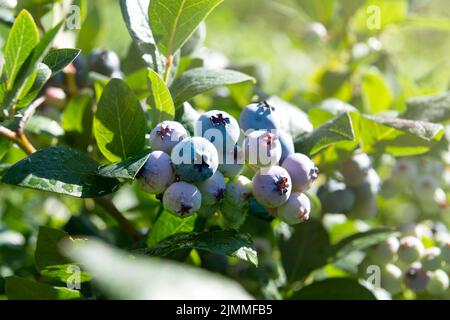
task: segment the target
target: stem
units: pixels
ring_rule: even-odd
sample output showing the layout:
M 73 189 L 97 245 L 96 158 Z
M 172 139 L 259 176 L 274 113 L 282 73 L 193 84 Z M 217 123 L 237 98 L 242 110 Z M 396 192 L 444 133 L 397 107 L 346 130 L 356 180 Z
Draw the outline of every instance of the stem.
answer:
M 95 202 L 103 208 L 107 213 L 117 221 L 128 234 L 132 237 L 135 242 L 139 242 L 141 239 L 141 235 L 135 228 L 123 215 L 116 207 L 110 199 L 106 198 L 94 198 Z
M 167 58 L 166 67 L 164 78 L 165 83 L 167 84 L 169 80 L 171 70 L 173 63 L 173 56 L 170 51 Z

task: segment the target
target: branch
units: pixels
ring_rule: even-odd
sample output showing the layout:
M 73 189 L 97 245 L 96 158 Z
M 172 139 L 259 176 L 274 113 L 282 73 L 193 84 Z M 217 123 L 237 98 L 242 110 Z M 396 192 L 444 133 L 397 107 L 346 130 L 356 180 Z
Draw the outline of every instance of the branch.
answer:
M 31 117 L 34 113 L 37 108 L 44 103 L 45 99 L 45 97 L 40 97 L 30 104 L 25 110 L 21 119 L 17 130 L 17 134 L 20 135 L 25 135 L 24 130 L 26 124 Z
M 135 228 L 123 215 L 116 207 L 110 199 L 106 198 L 94 198 L 95 202 L 99 205 L 115 219 L 123 228 L 133 239 L 135 242 L 139 242 L 142 238 L 141 235 Z
M 167 84 L 169 80 L 171 70 L 173 63 L 173 55 L 169 52 L 167 59 L 165 72 L 164 79 L 165 83 Z

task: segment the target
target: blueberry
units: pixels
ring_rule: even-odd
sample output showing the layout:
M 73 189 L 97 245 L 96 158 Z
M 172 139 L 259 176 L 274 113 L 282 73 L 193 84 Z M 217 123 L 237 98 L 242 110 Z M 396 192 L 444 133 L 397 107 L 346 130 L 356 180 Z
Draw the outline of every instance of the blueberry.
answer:
M 224 155 L 224 163 L 219 164 L 218 170 L 221 171 L 224 176 L 229 178 L 233 178 L 239 175 L 243 171 L 245 162 L 243 153 L 241 148 L 237 144 L 233 149 Z
M 368 252 L 368 256 L 374 261 L 378 264 L 383 265 L 387 264 L 387 263 L 395 261 L 397 254 L 400 245 L 398 239 L 395 237 L 390 237 L 382 242 L 369 248 Z
M 275 134 L 278 136 L 279 141 L 281 145 L 282 152 L 280 160 L 280 163 L 284 163 L 283 162 L 286 158 L 288 156 L 295 153 L 295 149 L 294 142 L 292 138 L 286 131 L 278 129 Z
M 59 72 L 50 78 L 46 84 L 47 87 L 53 87 L 60 88 L 64 88 L 65 84 L 65 76 L 63 72 Z
M 395 164 L 392 170 L 392 174 L 391 174 L 395 183 L 399 186 L 408 186 L 416 180 L 417 176 L 417 167 L 415 163 L 411 161 L 405 160 L 400 160 L 395 163 Z
M 219 221 L 223 229 L 237 229 L 244 223 L 248 209 L 249 200 L 252 194 L 251 187 L 251 182 L 246 176 L 240 176 L 229 181 L 227 185 L 223 200 L 220 207 L 222 215 L 222 219 Z
M 447 290 L 449 287 L 449 278 L 446 272 L 442 270 L 438 269 L 440 270 L 434 270 L 436 271 L 430 273 L 429 278 L 429 280 L 426 286 L 426 291 L 431 294 L 435 296 L 440 296 L 444 294 Z
M 219 203 L 223 199 L 226 189 L 226 184 L 224 176 L 218 171 L 216 171 L 213 176 L 206 180 L 201 182 L 197 183 L 197 186 L 200 191 L 202 195 L 202 206 L 208 207 L 213 206 Z
M 270 105 L 265 101 L 264 102 L 249 104 L 241 113 L 239 122 L 241 129 L 245 132 L 249 130 L 271 130 L 276 129 L 280 127 L 280 120 L 275 111 L 275 106 Z
M 312 22 L 307 25 L 302 36 L 302 42 L 309 45 L 314 45 L 327 41 L 328 37 L 328 32 L 326 28 L 322 23 L 316 22 Z
M 374 178 L 372 179 L 368 179 L 368 174 L 367 180 L 371 180 L 363 183 L 363 184 L 356 187 L 350 187 L 355 196 L 355 202 L 353 207 L 348 216 L 354 219 L 370 219 L 375 217 L 378 210 L 375 196 L 378 191 L 380 186 L 378 176 L 369 175 Z M 375 170 L 372 171 L 376 174 Z
M 165 153 L 161 151 L 153 151 L 150 155 L 148 159 L 138 175 L 138 180 L 142 188 L 147 192 L 151 194 L 159 194 L 164 192 L 174 180 L 174 173 L 171 165 L 171 161 L 170 156 Z
M 186 217 L 196 212 L 200 209 L 202 200 L 202 196 L 200 192 L 197 187 L 191 184 L 184 182 L 176 182 L 171 185 L 164 193 L 163 198 L 163 205 L 165 209 L 171 213 L 180 217 Z
M 90 70 L 105 76 L 110 77 L 114 75 L 115 73 L 119 72 L 121 67 L 120 62 L 118 55 L 114 52 L 110 50 L 98 49 L 94 49 L 90 54 L 88 58 L 88 66 Z
M 253 194 L 256 200 L 264 206 L 268 208 L 276 208 L 281 206 L 287 202 L 292 190 L 292 181 L 290 175 L 284 168 L 277 166 L 273 166 L 266 169 L 260 169 L 254 176 L 252 181 L 253 185 Z
M 429 281 L 429 273 L 423 268 L 421 264 L 416 262 L 411 265 L 407 271 L 406 270 L 404 281 L 405 279 L 405 285 L 412 290 L 417 292 L 421 292 L 424 291 Z
M 164 121 L 156 125 L 154 129 L 151 131 L 149 140 L 151 148 L 155 150 L 160 150 L 170 154 L 175 145 L 176 145 L 182 140 L 189 136 L 186 130 L 180 123 L 173 121 Z
M 381 269 L 381 287 L 393 295 L 398 294 L 402 292 L 403 276 L 402 270 L 394 264 L 385 264 Z
M 213 110 L 200 115 L 197 121 L 194 130 L 196 136 L 200 136 L 205 138 L 212 142 L 216 148 L 220 157 L 227 153 L 228 150 L 232 151 L 239 139 L 241 132 L 237 121 L 230 115 L 223 111 Z M 221 159 L 220 163 L 224 163 L 223 159 Z
M 305 221 L 309 219 L 309 215 L 311 210 L 311 204 L 309 199 L 304 193 L 292 192 L 287 202 L 281 206 L 277 208 L 277 217 L 283 221 L 291 225 L 297 224 Z
M 341 171 L 347 185 L 350 186 L 359 186 L 366 182 L 369 172 L 372 166 L 371 161 L 368 155 L 364 153 L 360 153 L 354 155 L 350 158 L 344 161 L 341 166 Z
M 282 167 L 287 170 L 292 179 L 293 186 L 292 187 L 294 191 L 303 192 L 308 191 L 313 183 L 318 177 L 319 170 L 314 164 L 310 158 L 305 155 L 298 153 L 289 155 L 282 163 Z
M 180 178 L 182 180 L 190 182 L 195 182 L 204 181 L 213 176 L 218 167 L 218 154 L 213 144 L 206 139 L 201 137 L 194 137 L 190 138 L 187 138 L 183 140 L 174 147 L 171 154 L 171 159 L 176 173 Z
M 420 260 L 424 253 L 424 247 L 422 242 L 417 238 L 412 236 L 408 236 L 400 239 L 400 246 L 398 254 L 400 260 L 406 263 L 412 263 Z
M 450 265 L 450 240 L 441 247 L 442 256 L 443 260 L 449 265 Z
M 355 196 L 354 192 L 343 183 L 341 183 L 335 180 L 329 180 L 326 184 L 321 186 L 318 191 L 317 194 L 321 202 L 322 208 L 323 213 L 347 213 L 351 211 L 354 205 L 355 201 Z
M 274 165 L 278 163 L 281 157 L 282 151 L 282 147 L 277 135 L 263 130 L 259 130 L 252 132 L 245 137 L 244 144 L 244 148 L 245 160 L 250 164 L 257 167 L 265 167 Z
M 434 271 L 440 268 L 441 268 L 442 264 L 441 249 L 437 247 L 431 247 L 426 249 L 424 255 L 422 259 L 422 265 L 426 270 L 430 271 Z

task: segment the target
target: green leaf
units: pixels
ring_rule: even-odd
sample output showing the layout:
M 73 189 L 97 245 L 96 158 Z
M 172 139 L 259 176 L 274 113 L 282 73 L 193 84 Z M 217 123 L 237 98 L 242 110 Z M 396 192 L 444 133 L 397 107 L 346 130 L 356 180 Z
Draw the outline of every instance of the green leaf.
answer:
M 64 131 L 57 121 L 44 116 L 39 115 L 35 115 L 30 118 L 26 124 L 25 129 L 27 131 L 33 133 L 37 135 L 45 135 L 51 137 L 56 137 L 54 138 L 60 137 L 64 135 Z
M 53 75 L 61 71 L 68 65 L 74 61 L 77 57 L 80 54 L 81 50 L 68 48 L 66 49 L 56 49 L 49 52 L 44 59 L 43 62 L 45 64 L 51 69 Z
M 61 287 L 53 287 L 49 285 L 18 277 L 14 276 L 5 279 L 5 288 L 6 294 L 9 300 L 66 300 L 83 299 L 83 297 L 79 291 Z
M 97 169 L 99 165 L 96 161 L 77 151 L 66 147 L 50 147 L 36 152 L 17 163 L 7 171 L 2 180 L 5 183 L 38 190 L 46 191 L 78 197 L 85 198 L 90 198 L 102 196 L 116 191 L 120 185 L 118 180 L 109 178 L 102 177 L 97 174 Z
M 83 246 L 69 246 L 64 249 L 69 257 L 83 264 L 88 272 L 93 275 L 96 282 L 102 290 L 109 298 L 138 300 L 171 299 L 179 300 L 192 299 L 211 299 L 215 300 L 242 299 L 251 299 L 250 295 L 237 283 L 225 277 L 183 264 L 157 258 L 141 257 L 130 257 L 128 252 L 123 252 L 91 239 Z
M 308 275 L 312 271 L 325 265 L 331 251 L 331 248 L 327 231 L 323 227 L 321 222 L 316 220 L 308 220 L 310 221 L 295 226 L 294 232 L 288 240 L 282 239 L 280 243 L 281 258 L 283 266 L 285 270 L 288 281 L 295 281 L 300 280 Z
M 198 233 L 194 232 L 190 233 L 180 233 L 169 237 L 160 242 L 155 246 L 147 250 L 147 254 L 151 256 L 158 256 L 162 257 L 167 256 L 177 251 L 187 249 L 193 249 L 209 251 L 210 252 L 223 254 L 241 259 L 249 262 L 256 266 L 258 263 L 257 254 L 251 238 L 249 234 L 243 234 L 236 231 L 224 231 L 213 231 Z
M 186 218 L 180 218 L 169 213 L 164 210 L 161 215 L 151 229 L 147 239 L 147 243 L 148 247 L 152 247 L 164 239 L 175 234 L 180 233 L 188 233 L 193 231 L 196 219 L 196 215 L 191 216 Z
M 108 84 L 104 90 L 99 102 L 98 106 L 94 119 L 94 134 L 100 150 L 107 159 L 112 162 L 123 160 L 141 153 L 144 149 L 145 141 L 145 135 L 147 131 L 147 125 L 145 115 L 140 103 L 130 88 L 121 80 L 117 79 L 112 79 Z
M 329 121 L 316 129 L 311 133 L 304 136 L 296 142 L 296 150 L 306 154 L 314 154 L 331 145 L 343 141 L 353 141 L 355 138 L 355 133 L 353 129 L 353 125 L 349 113 L 344 113 Z
M 325 280 L 312 283 L 313 284 L 307 286 L 296 292 L 289 299 L 302 300 L 377 300 L 370 290 L 360 284 L 355 280 L 347 278 L 330 278 Z
M 150 155 L 150 152 L 144 152 L 146 153 L 131 158 L 119 163 L 115 163 L 108 165 L 104 165 L 99 167 L 97 173 L 101 176 L 111 178 L 123 179 L 134 180 L 138 174 L 141 169 L 145 164 Z
M 216 6 L 220 4 L 223 0 L 150 0 L 149 15 L 150 26 L 159 49 L 162 54 L 166 56 L 172 55 L 179 50 L 182 46 L 194 32 L 200 24 Z
M 383 117 L 377 116 L 361 115 L 357 113 L 351 113 L 356 135 L 361 146 L 365 152 L 387 152 L 395 156 L 415 155 L 425 153 L 442 138 L 444 132 L 442 125 L 421 121 L 416 121 L 404 119 Z
M 390 108 L 393 98 L 391 94 L 390 90 L 382 74 L 378 70 L 373 68 L 364 73 L 362 80 L 362 97 L 364 104 L 366 110 L 374 113 L 388 110 Z
M 255 82 L 254 78 L 239 72 L 231 70 L 220 70 L 201 68 L 195 68 L 187 71 L 175 79 L 170 88 L 175 106 L 177 107 L 182 103 L 190 99 L 199 94 L 221 86 L 229 85 L 249 81 Z
M 9 34 L 5 47 L 4 55 L 5 61 L 4 69 L 8 82 L 8 90 L 12 89 L 15 83 L 15 81 L 20 69 L 28 58 L 39 41 L 39 36 L 37 27 L 30 13 L 23 9 L 18 16 Z
M 16 109 L 20 110 L 26 107 L 33 102 L 33 101 L 41 92 L 44 86 L 51 77 L 51 70 L 44 64 L 40 63 L 37 68 L 36 75 L 33 80 L 32 85 L 29 89 L 24 89 L 21 94 L 25 94 L 23 98 L 20 99 L 17 105 Z
M 69 100 L 62 114 L 61 124 L 65 132 L 65 138 L 68 144 L 72 146 L 75 146 L 81 150 L 86 150 L 87 146 L 91 143 L 92 137 L 92 132 L 94 113 L 92 109 L 93 98 L 93 92 L 90 90 L 83 90 Z
M 84 240 L 74 240 L 70 238 L 68 233 L 60 230 L 41 226 L 39 229 L 35 255 L 35 263 L 37 271 L 43 276 L 47 278 L 56 279 L 63 282 L 67 282 L 73 274 L 70 269 L 76 265 L 60 254 L 60 245 L 64 240 L 71 241 L 78 244 L 84 244 Z M 91 280 L 91 276 L 80 270 L 80 283 Z
M 407 106 L 407 110 L 403 117 L 408 119 L 425 121 L 434 122 L 438 123 L 443 122 L 450 120 L 450 92 L 445 93 L 437 95 L 430 95 L 413 98 L 406 102 Z
M 338 260 L 343 258 L 349 254 L 355 251 L 360 251 L 365 249 L 371 246 L 379 243 L 396 234 L 396 232 L 389 228 L 375 228 L 369 231 L 361 232 L 357 233 L 343 239 L 333 246 L 332 260 Z
M 6 171 L 10 169 L 12 165 L 8 164 L 0 164 L 0 177 L 2 177 L 5 173 Z
M 314 21 L 319 21 L 323 23 L 327 23 L 331 21 L 334 15 L 335 5 L 335 0 L 324 0 L 320 1 L 312 0 L 296 0 L 296 2 L 305 13 Z
M 120 0 L 120 3 L 123 17 L 129 32 L 135 44 L 142 54 L 142 57 L 148 68 L 155 70 L 158 74 L 163 74 L 165 67 L 165 57 L 161 55 L 158 50 L 151 30 L 149 24 L 148 11 L 150 0 Z
M 175 116 L 175 107 L 170 93 L 165 83 L 155 71 L 149 69 L 148 74 L 148 79 L 150 86 L 150 96 L 147 102 L 149 109 L 150 117 L 152 125 L 153 126 L 163 121 L 168 120 L 173 120 Z

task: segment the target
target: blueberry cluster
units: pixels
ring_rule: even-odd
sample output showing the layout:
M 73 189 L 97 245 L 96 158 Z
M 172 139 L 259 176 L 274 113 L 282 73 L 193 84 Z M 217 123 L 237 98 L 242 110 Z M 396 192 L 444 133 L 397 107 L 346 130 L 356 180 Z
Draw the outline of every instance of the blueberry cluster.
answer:
M 342 161 L 339 175 L 339 180 L 334 179 L 330 179 L 318 189 L 318 196 L 321 201 L 322 207 L 324 213 L 341 213 L 348 214 L 350 218 L 361 219 L 366 219 L 373 218 L 377 213 L 377 207 L 375 197 L 380 190 L 381 186 L 381 180 L 377 172 L 372 166 L 372 162 L 370 158 L 367 154 L 360 152 L 356 152 L 350 157 Z
M 152 153 L 138 176 L 139 181 L 144 190 L 149 193 L 159 195 L 166 210 L 180 217 L 188 216 L 196 212 L 203 217 L 219 216 L 219 224 L 224 228 L 239 228 L 245 220 L 246 214 L 252 201 L 288 224 L 296 224 L 308 219 L 311 208 L 310 200 L 305 194 L 317 178 L 319 173 L 318 169 L 306 155 L 295 153 L 293 140 L 289 134 L 280 129 L 281 118 L 275 107 L 265 102 L 249 104 L 242 112 L 239 121 L 225 111 L 213 110 L 201 114 L 195 122 L 193 137 L 180 122 L 165 121 L 156 125 L 151 132 L 149 140 Z
M 369 248 L 366 257 L 360 265 L 360 270 L 362 278 L 367 278 L 370 272 L 369 266 L 377 266 L 381 272 L 381 287 L 388 291 L 393 295 L 397 295 L 408 289 L 419 294 L 427 294 L 433 297 L 447 297 L 450 292 L 449 287 L 450 257 L 450 234 L 443 224 L 435 224 L 430 227 L 428 223 L 408 223 L 399 227 L 400 237 L 393 236 L 380 243 Z

